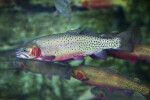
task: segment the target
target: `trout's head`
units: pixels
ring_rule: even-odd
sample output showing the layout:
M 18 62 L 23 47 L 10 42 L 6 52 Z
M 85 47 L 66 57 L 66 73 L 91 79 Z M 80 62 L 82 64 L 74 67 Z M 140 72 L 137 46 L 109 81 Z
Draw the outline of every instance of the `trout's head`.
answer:
M 16 51 L 16 57 L 26 59 L 32 59 L 37 58 L 41 56 L 41 50 L 37 45 L 28 43 L 26 44 L 20 48 Z

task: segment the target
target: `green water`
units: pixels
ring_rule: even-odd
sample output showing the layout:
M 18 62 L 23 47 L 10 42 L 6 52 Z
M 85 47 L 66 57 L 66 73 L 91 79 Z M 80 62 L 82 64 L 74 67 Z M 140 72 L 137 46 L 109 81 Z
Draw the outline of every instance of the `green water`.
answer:
M 68 80 L 54 76 L 52 80 L 50 80 L 46 77 L 42 75 L 29 72 L 25 72 L 21 69 L 14 67 L 12 63 L 15 58 L 15 50 L 24 43 L 35 38 L 43 36 L 57 33 L 61 33 L 66 31 L 80 27 L 87 27 L 92 29 L 97 32 L 105 33 L 113 32 L 115 31 L 120 32 L 125 30 L 136 20 L 140 21 L 139 27 L 141 31 L 142 39 L 142 43 L 146 44 L 150 44 L 150 15 L 149 8 L 150 1 L 146 0 L 141 1 L 131 0 L 128 9 L 124 8 L 120 11 L 116 10 L 112 8 L 106 9 L 88 9 L 86 8 L 83 10 L 72 3 L 71 21 L 67 24 L 67 19 L 61 14 L 54 15 L 55 8 L 52 0 L 22 0 L 20 5 L 14 1 L 10 1 L 4 2 L 5 0 L 0 3 L 0 100 L 6 99 L 25 100 L 86 100 L 92 98 L 93 96 L 90 92 L 91 86 L 73 78 L 70 80 Z M 89 57 L 85 57 L 85 65 L 92 65 L 106 67 L 113 67 L 121 73 L 132 78 L 139 78 L 142 84 L 149 85 L 150 83 L 150 64 L 146 61 L 138 61 L 134 64 L 132 64 L 126 60 L 116 59 L 108 56 L 107 61 L 100 59 L 93 60 Z M 78 65 L 81 61 L 74 61 L 69 62 L 74 66 Z

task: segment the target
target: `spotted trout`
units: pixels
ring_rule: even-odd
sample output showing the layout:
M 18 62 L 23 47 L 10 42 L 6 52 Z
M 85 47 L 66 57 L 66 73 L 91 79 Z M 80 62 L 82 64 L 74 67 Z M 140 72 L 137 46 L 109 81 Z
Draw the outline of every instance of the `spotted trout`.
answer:
M 68 72 L 70 68 L 70 67 L 69 65 L 65 65 L 60 63 L 48 62 L 37 61 L 31 60 L 18 59 L 14 61 L 14 65 L 17 67 L 24 69 L 24 71 L 28 72 L 28 71 L 30 72 L 42 74 L 46 76 L 50 79 L 51 79 L 53 75 L 55 75 L 68 79 L 70 79 L 70 74 Z
M 89 33 L 84 34 L 80 34 L 80 29 L 78 29 L 74 30 L 68 31 L 64 33 L 56 34 L 51 35 L 38 38 L 28 42 L 16 51 L 16 56 L 19 58 L 36 60 L 45 61 L 60 61 L 70 59 L 72 58 L 78 60 L 83 60 L 82 57 L 85 56 L 91 55 L 93 54 L 101 58 L 104 56 L 102 51 L 105 49 L 114 49 L 126 51 L 132 51 L 132 45 L 130 42 L 130 34 L 127 32 L 123 32 L 116 36 L 117 37 L 109 38 L 104 38 L 90 34 L 92 35 L 87 34 Z
M 150 88 L 144 85 L 139 84 L 137 81 L 131 79 L 119 74 L 118 72 L 111 70 L 113 69 L 108 69 L 99 67 L 89 66 L 78 66 L 80 67 L 75 67 L 70 70 L 70 72 L 74 78 L 78 79 L 86 83 L 94 86 L 107 88 L 107 89 L 111 90 L 115 89 L 113 90 L 124 90 L 135 91 L 139 92 L 144 95 L 149 96 L 150 96 Z

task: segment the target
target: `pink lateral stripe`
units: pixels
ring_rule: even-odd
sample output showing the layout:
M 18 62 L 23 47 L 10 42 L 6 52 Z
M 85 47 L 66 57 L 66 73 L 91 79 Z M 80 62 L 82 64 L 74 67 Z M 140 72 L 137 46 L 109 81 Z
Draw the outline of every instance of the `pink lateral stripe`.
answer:
M 77 52 L 79 53 L 74 53 L 66 55 L 56 56 L 54 60 L 52 61 L 57 61 L 64 60 L 72 58 L 76 56 L 83 56 L 84 54 L 84 52 Z

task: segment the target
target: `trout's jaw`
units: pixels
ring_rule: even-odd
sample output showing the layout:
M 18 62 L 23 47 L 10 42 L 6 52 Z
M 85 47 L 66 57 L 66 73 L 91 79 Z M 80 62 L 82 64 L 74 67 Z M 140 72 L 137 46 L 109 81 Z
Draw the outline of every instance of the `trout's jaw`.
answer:
M 31 58 L 28 54 L 21 52 L 16 52 L 16 57 L 21 58 L 27 59 L 31 59 Z

